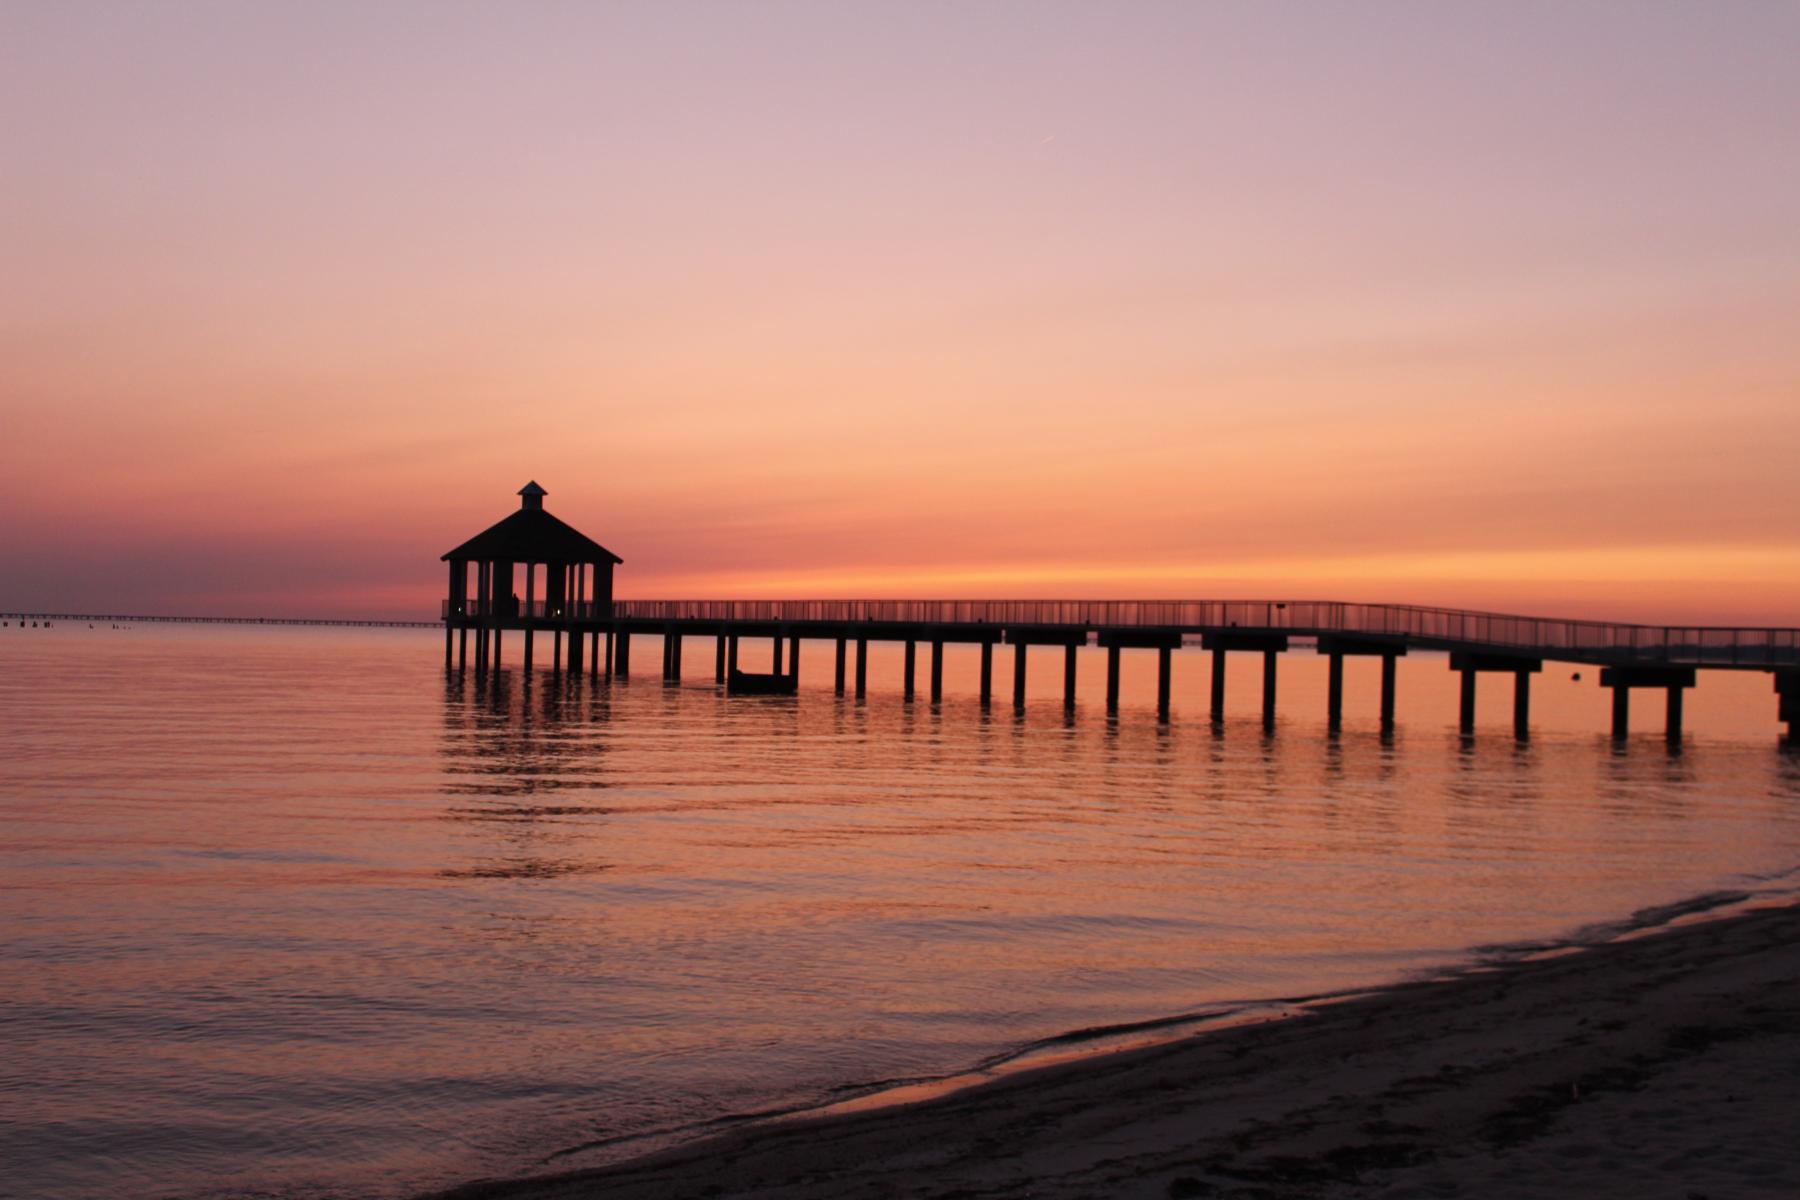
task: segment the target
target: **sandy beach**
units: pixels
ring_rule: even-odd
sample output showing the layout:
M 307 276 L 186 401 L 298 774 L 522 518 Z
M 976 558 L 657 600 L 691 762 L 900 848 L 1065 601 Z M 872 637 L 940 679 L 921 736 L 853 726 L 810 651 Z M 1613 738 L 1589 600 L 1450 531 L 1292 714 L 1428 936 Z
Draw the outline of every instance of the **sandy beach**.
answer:
M 1050 1066 L 912 1105 L 764 1125 L 610 1167 L 559 1176 L 474 1183 L 438 1195 L 445 1200 L 558 1200 L 667 1197 L 1145 1197 L 1672 1197 L 1678 1200 L 1800 1196 L 1800 907 L 1764 909 L 1317 1006 L 1306 1015 L 1219 1030 L 1182 1041 Z

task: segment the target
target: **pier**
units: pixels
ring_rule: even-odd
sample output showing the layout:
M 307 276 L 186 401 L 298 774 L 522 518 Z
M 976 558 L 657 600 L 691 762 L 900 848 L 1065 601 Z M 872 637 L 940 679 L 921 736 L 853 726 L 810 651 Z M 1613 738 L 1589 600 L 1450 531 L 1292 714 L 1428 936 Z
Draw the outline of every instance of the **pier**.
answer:
M 711 638 L 717 682 L 723 686 L 738 665 L 742 642 L 768 640 L 771 672 L 798 675 L 803 641 L 831 642 L 835 692 L 867 695 L 869 642 L 899 642 L 905 647 L 900 688 L 906 702 L 917 699 L 918 647 L 929 647 L 929 697 L 941 700 L 944 646 L 963 643 L 980 648 L 979 697 L 993 703 L 996 646 L 1010 653 L 1012 705 L 1024 708 L 1031 662 L 1061 657 L 1063 707 L 1075 707 L 1079 647 L 1093 644 L 1107 651 L 1107 712 L 1117 713 L 1123 648 L 1157 650 L 1157 719 L 1168 722 L 1175 650 L 1194 643 L 1211 655 L 1210 720 L 1223 722 L 1227 654 L 1261 656 L 1264 726 L 1275 724 L 1280 657 L 1297 642 L 1312 642 L 1329 663 L 1328 726 L 1341 725 L 1344 673 L 1349 659 L 1379 659 L 1381 728 L 1392 730 L 1398 709 L 1395 659 L 1412 651 L 1443 651 L 1460 679 L 1459 727 L 1468 734 L 1475 726 L 1477 678 L 1486 671 L 1512 675 L 1514 734 L 1529 737 L 1531 679 L 1549 662 L 1597 666 L 1600 687 L 1611 693 L 1612 734 L 1628 736 L 1633 689 L 1664 692 L 1664 731 L 1673 744 L 1682 738 L 1683 699 L 1701 669 L 1769 672 L 1789 745 L 1800 742 L 1800 629 L 1651 625 L 1556 619 L 1420 606 L 1305 600 L 613 600 L 612 569 L 623 560 L 542 510 L 543 490 L 534 483 L 521 490 L 521 510 L 446 555 L 450 588 L 442 609 L 446 669 L 469 670 L 485 675 L 501 666 L 505 632 L 520 634 L 522 666 L 532 671 L 537 638 L 552 639 L 551 670 L 629 679 L 633 636 L 661 637 L 663 681 L 679 680 L 685 642 Z

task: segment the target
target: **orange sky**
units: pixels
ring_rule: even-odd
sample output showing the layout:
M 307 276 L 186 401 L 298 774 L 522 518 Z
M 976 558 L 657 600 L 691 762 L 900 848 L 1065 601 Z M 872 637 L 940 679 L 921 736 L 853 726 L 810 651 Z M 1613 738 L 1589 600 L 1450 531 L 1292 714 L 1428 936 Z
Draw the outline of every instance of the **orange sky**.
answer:
M 1800 9 L 1779 5 L 802 4 L 184 5 L 10 5 L 0 12 L 0 151 L 9 167 L 0 199 L 0 608 L 433 616 L 443 585 L 437 555 L 510 510 L 529 477 L 550 489 L 548 507 L 622 554 L 621 595 L 1287 596 L 1436 603 L 1629 619 L 1800 624 L 1800 155 Z

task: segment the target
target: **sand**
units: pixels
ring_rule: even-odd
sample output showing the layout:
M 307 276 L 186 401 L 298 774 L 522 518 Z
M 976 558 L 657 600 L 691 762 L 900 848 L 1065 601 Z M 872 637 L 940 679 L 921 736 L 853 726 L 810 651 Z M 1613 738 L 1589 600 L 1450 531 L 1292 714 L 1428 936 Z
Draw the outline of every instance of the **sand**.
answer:
M 1675 1198 L 1800 1197 L 1800 908 L 1765 909 L 1446 980 L 1407 985 L 1322 1006 L 1305 1015 L 1204 1034 L 1178 1042 L 1043 1068 L 914 1105 L 757 1127 L 607 1168 L 556 1177 L 471 1184 L 442 1195 L 457 1200 L 707 1197 L 819 1198 L 984 1197 L 1590 1197 Z

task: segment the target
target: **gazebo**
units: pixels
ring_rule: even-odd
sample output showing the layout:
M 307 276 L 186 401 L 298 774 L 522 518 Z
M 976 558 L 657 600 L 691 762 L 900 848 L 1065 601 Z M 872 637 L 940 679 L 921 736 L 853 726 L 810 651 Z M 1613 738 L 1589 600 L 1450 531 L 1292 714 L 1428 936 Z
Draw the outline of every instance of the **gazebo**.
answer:
M 450 666 L 454 649 L 458 667 L 467 666 L 469 630 L 476 632 L 476 670 L 499 666 L 504 629 L 524 631 L 524 668 L 531 669 L 535 632 L 553 632 L 555 639 L 555 666 L 562 668 L 564 634 L 569 635 L 568 662 L 571 671 L 581 670 L 583 634 L 596 633 L 612 616 L 612 571 L 622 559 L 543 508 L 546 490 L 534 481 L 519 490 L 520 509 L 440 557 L 449 564 L 448 590 L 442 614 L 446 625 L 446 667 Z M 470 595 L 470 564 L 475 566 L 474 595 Z

